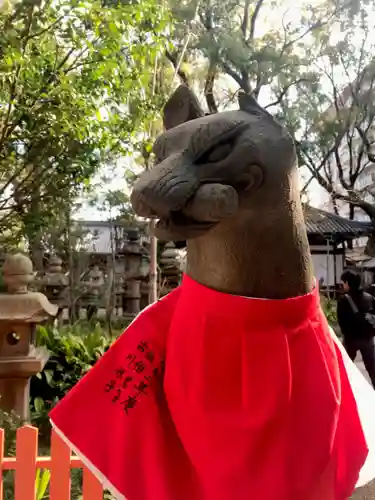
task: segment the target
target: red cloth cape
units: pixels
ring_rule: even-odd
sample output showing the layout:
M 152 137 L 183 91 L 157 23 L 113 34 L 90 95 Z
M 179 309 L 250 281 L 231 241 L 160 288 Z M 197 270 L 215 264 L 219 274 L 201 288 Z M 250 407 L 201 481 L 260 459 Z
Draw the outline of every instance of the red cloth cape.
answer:
M 118 499 L 145 500 L 346 500 L 353 491 L 368 451 L 356 404 L 340 351 L 333 339 L 319 305 L 318 291 L 305 296 L 284 300 L 251 299 L 215 292 L 185 276 L 182 286 L 141 313 L 96 365 L 51 412 L 51 419 L 55 428 Z

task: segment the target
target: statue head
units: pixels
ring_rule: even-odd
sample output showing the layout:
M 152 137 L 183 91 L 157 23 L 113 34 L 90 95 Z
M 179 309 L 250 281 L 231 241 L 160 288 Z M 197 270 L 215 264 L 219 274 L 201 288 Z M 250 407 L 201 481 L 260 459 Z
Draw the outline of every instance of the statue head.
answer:
M 296 156 L 293 140 L 284 128 L 249 95 L 239 94 L 239 109 L 206 116 L 201 109 L 195 96 L 187 87 L 181 86 L 175 91 L 164 108 L 164 122 L 166 131 L 158 137 L 154 144 L 155 164 L 152 169 L 143 173 L 133 189 L 131 199 L 135 212 L 141 216 L 159 219 L 156 225 L 155 234 L 159 239 L 177 241 L 196 238 L 212 228 L 231 218 L 259 218 L 262 211 L 277 210 L 279 205 L 290 200 L 291 178 L 296 170 Z

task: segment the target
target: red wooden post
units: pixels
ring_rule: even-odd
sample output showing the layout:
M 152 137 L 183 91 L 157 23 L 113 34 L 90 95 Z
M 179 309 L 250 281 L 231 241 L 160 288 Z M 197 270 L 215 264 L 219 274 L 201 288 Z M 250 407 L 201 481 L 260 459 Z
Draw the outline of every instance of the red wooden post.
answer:
M 85 466 L 83 469 L 83 500 L 103 500 L 103 489 L 100 483 L 96 478 Z
M 71 452 L 69 448 L 53 429 L 51 437 L 51 465 L 50 496 L 50 500 L 70 500 L 70 489 L 71 485 L 70 474 L 70 466 Z
M 72 456 L 69 448 L 54 430 L 52 431 L 51 442 L 51 457 L 38 457 L 38 428 L 27 425 L 17 430 L 16 441 L 16 457 L 4 457 L 4 430 L 0 428 L 0 451 L 1 473 L 5 470 L 15 470 L 15 500 L 35 500 L 36 494 L 36 469 L 47 469 L 51 470 L 50 491 L 50 500 L 71 500 L 70 468 L 83 468 L 83 500 L 103 500 L 103 489 L 100 483 L 78 457 Z M 1 476 L 0 481 L 0 500 L 3 500 L 3 481 Z
M 15 480 L 15 500 L 35 500 L 36 492 L 36 464 L 38 449 L 38 429 L 27 425 L 17 430 L 16 441 L 16 457 Z

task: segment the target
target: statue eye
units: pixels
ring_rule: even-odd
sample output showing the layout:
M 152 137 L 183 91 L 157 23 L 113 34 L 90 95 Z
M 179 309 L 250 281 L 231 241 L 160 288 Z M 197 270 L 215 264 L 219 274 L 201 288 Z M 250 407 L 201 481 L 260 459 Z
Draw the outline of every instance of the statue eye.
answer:
M 233 148 L 233 143 L 223 143 L 215 146 L 206 151 L 206 152 L 197 159 L 196 163 L 200 164 L 205 163 L 215 163 L 223 160 L 228 157 L 231 152 Z

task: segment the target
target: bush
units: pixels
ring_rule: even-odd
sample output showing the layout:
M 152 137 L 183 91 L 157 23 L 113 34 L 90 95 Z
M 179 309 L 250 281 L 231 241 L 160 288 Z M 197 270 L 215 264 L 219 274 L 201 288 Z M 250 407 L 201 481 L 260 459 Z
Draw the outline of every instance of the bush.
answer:
M 50 433 L 50 426 L 48 418 L 48 414 L 51 409 L 87 372 L 111 345 L 114 339 L 107 336 L 99 325 L 93 326 L 78 324 L 70 327 L 57 328 L 44 326 L 38 328 L 36 344 L 47 349 L 50 353 L 50 357 L 43 371 L 32 378 L 30 388 L 32 423 L 39 428 L 42 439 L 47 445 Z
M 80 322 L 72 326 L 64 327 L 60 329 L 52 327 L 39 327 L 37 331 L 36 345 L 48 349 L 50 357 L 43 371 L 32 378 L 30 390 L 31 400 L 31 423 L 39 428 L 39 451 L 41 455 L 50 455 L 50 435 L 51 429 L 48 415 L 51 409 L 83 376 L 108 349 L 114 340 L 105 333 L 99 323 L 95 326 Z M 0 410 L 0 426 L 5 432 L 4 456 L 15 456 L 16 433 L 17 428 L 23 425 L 22 419 L 13 412 L 8 413 Z M 38 472 L 36 479 L 37 499 L 49 499 L 48 491 L 50 474 L 48 470 Z M 14 500 L 14 471 L 4 471 L 3 475 L 4 495 L 4 500 Z M 71 474 L 72 484 L 72 498 L 77 499 L 82 498 L 82 470 L 73 470 Z M 107 491 L 103 497 L 107 500 L 114 500 Z M 121 333 L 122 329 L 115 332 Z
M 15 456 L 16 446 L 16 431 L 23 423 L 21 418 L 15 412 L 6 412 L 0 409 L 0 426 L 4 431 L 5 435 L 4 450 L 4 456 Z M 14 499 L 14 471 L 3 471 L 4 500 L 10 500 Z
M 335 332 L 338 337 L 341 338 L 341 332 L 338 324 L 337 317 L 337 301 L 326 297 L 322 295 L 321 298 L 321 306 L 329 324 Z
M 0 409 L 0 426 L 4 431 L 5 435 L 4 452 L 4 456 L 14 456 L 15 454 L 16 432 L 18 427 L 20 427 L 23 423 L 21 418 L 14 412 L 6 412 Z

